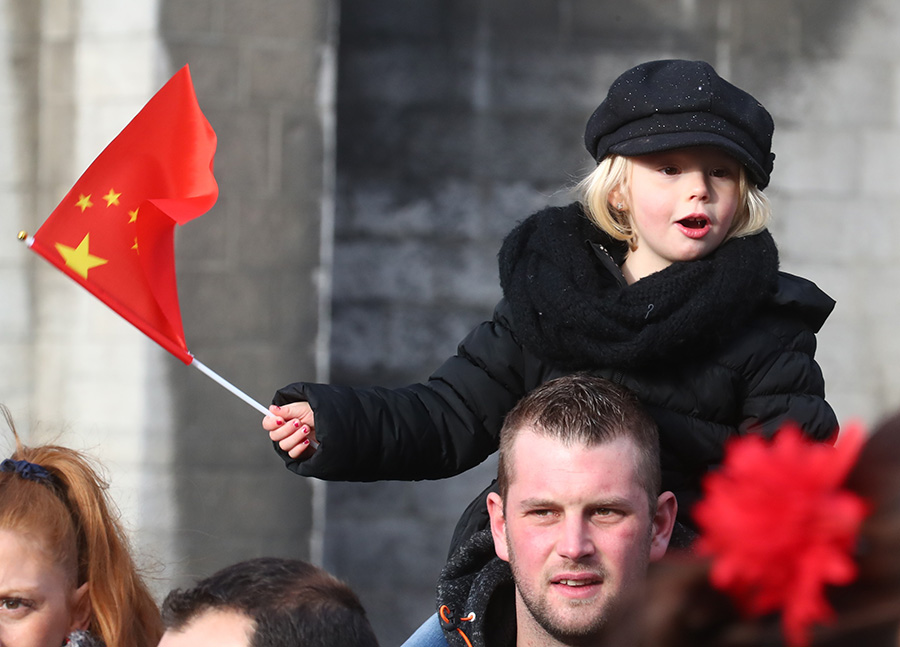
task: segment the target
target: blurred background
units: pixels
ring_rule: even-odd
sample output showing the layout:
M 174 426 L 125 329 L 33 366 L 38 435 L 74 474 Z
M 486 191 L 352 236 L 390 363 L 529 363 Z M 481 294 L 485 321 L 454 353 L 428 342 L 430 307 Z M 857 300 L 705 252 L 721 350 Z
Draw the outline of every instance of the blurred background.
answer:
M 900 4 L 891 0 L 76 0 L 0 0 L 0 393 L 27 442 L 54 440 L 87 449 L 107 466 L 112 491 L 158 595 L 239 559 L 272 554 L 312 559 L 352 583 L 365 602 L 384 646 L 397 645 L 432 612 L 434 587 L 459 512 L 493 475 L 493 460 L 454 480 L 421 483 L 327 484 L 290 475 L 260 428 L 260 414 L 157 346 L 15 240 L 20 228 L 33 233 L 92 160 L 176 70 L 189 63 L 200 104 L 220 138 L 215 167 L 221 195 L 214 209 L 176 232 L 179 291 L 188 346 L 198 359 L 266 405 L 277 388 L 297 379 L 392 386 L 422 380 L 447 357 L 469 329 L 489 316 L 499 293 L 495 256 L 503 236 L 514 224 L 545 204 L 568 202 L 568 188 L 593 165 L 580 143 L 586 120 L 620 72 L 644 60 L 675 57 L 708 60 L 726 78 L 757 96 L 775 116 L 775 168 L 770 188 L 783 269 L 811 278 L 839 303 L 818 338 L 829 398 L 842 421 L 858 419 L 871 424 L 900 405 L 900 296 L 900 191 L 896 161 L 900 148 Z

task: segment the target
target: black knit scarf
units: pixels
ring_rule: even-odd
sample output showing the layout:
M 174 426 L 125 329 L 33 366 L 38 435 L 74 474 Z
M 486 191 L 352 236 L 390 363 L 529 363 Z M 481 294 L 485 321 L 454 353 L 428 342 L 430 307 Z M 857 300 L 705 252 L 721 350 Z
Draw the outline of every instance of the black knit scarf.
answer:
M 773 239 L 766 230 L 756 235 L 732 239 L 701 260 L 675 263 L 626 287 L 600 263 L 594 246 L 601 245 L 620 265 L 626 251 L 624 243 L 615 241 L 590 222 L 577 202 L 565 207 L 547 208 L 523 221 L 507 236 L 499 254 L 501 287 L 513 311 L 514 333 L 520 342 L 544 360 L 572 370 L 599 366 L 633 368 L 704 355 L 732 336 L 776 289 L 779 256 Z

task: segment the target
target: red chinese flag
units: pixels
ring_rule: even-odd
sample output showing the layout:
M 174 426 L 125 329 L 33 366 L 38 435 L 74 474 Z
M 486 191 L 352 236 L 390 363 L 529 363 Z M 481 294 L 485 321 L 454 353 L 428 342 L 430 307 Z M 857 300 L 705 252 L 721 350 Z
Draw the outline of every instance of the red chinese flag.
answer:
M 187 365 L 193 361 L 185 343 L 177 291 L 174 254 L 174 227 L 208 212 L 218 197 L 218 189 L 212 170 L 217 137 L 198 105 L 187 65 L 168 81 L 114 140 L 97 157 L 34 236 L 31 247 Z

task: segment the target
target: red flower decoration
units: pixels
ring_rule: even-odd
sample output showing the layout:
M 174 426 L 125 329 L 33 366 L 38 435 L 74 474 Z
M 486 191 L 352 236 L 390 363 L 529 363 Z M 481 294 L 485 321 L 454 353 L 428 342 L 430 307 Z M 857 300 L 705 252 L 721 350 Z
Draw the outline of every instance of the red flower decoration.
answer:
M 714 587 L 728 592 L 745 614 L 755 616 L 781 610 L 783 627 L 788 643 L 796 647 L 808 644 L 810 626 L 816 622 L 828 622 L 834 614 L 824 595 L 826 585 L 845 585 L 856 579 L 857 569 L 852 556 L 859 528 L 868 508 L 863 498 L 841 487 L 864 442 L 863 430 L 855 424 L 844 429 L 836 447 L 806 439 L 798 427 L 786 424 L 771 441 L 755 435 L 734 439 L 727 445 L 722 469 L 705 477 L 705 498 L 695 506 L 694 516 L 701 530 L 698 553 L 712 557 L 711 581 Z

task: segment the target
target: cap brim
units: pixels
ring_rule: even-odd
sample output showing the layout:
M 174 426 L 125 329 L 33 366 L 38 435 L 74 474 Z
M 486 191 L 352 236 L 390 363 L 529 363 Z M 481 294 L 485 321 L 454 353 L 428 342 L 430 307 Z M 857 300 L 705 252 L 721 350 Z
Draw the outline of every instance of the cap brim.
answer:
M 659 133 L 639 137 L 619 142 L 609 147 L 609 152 L 628 157 L 643 155 L 676 149 L 703 146 L 712 146 L 723 150 L 742 164 L 747 170 L 753 182 L 762 188 L 768 184 L 768 178 L 755 159 L 743 148 L 730 139 L 715 133 L 699 131 L 700 132 L 679 132 Z

